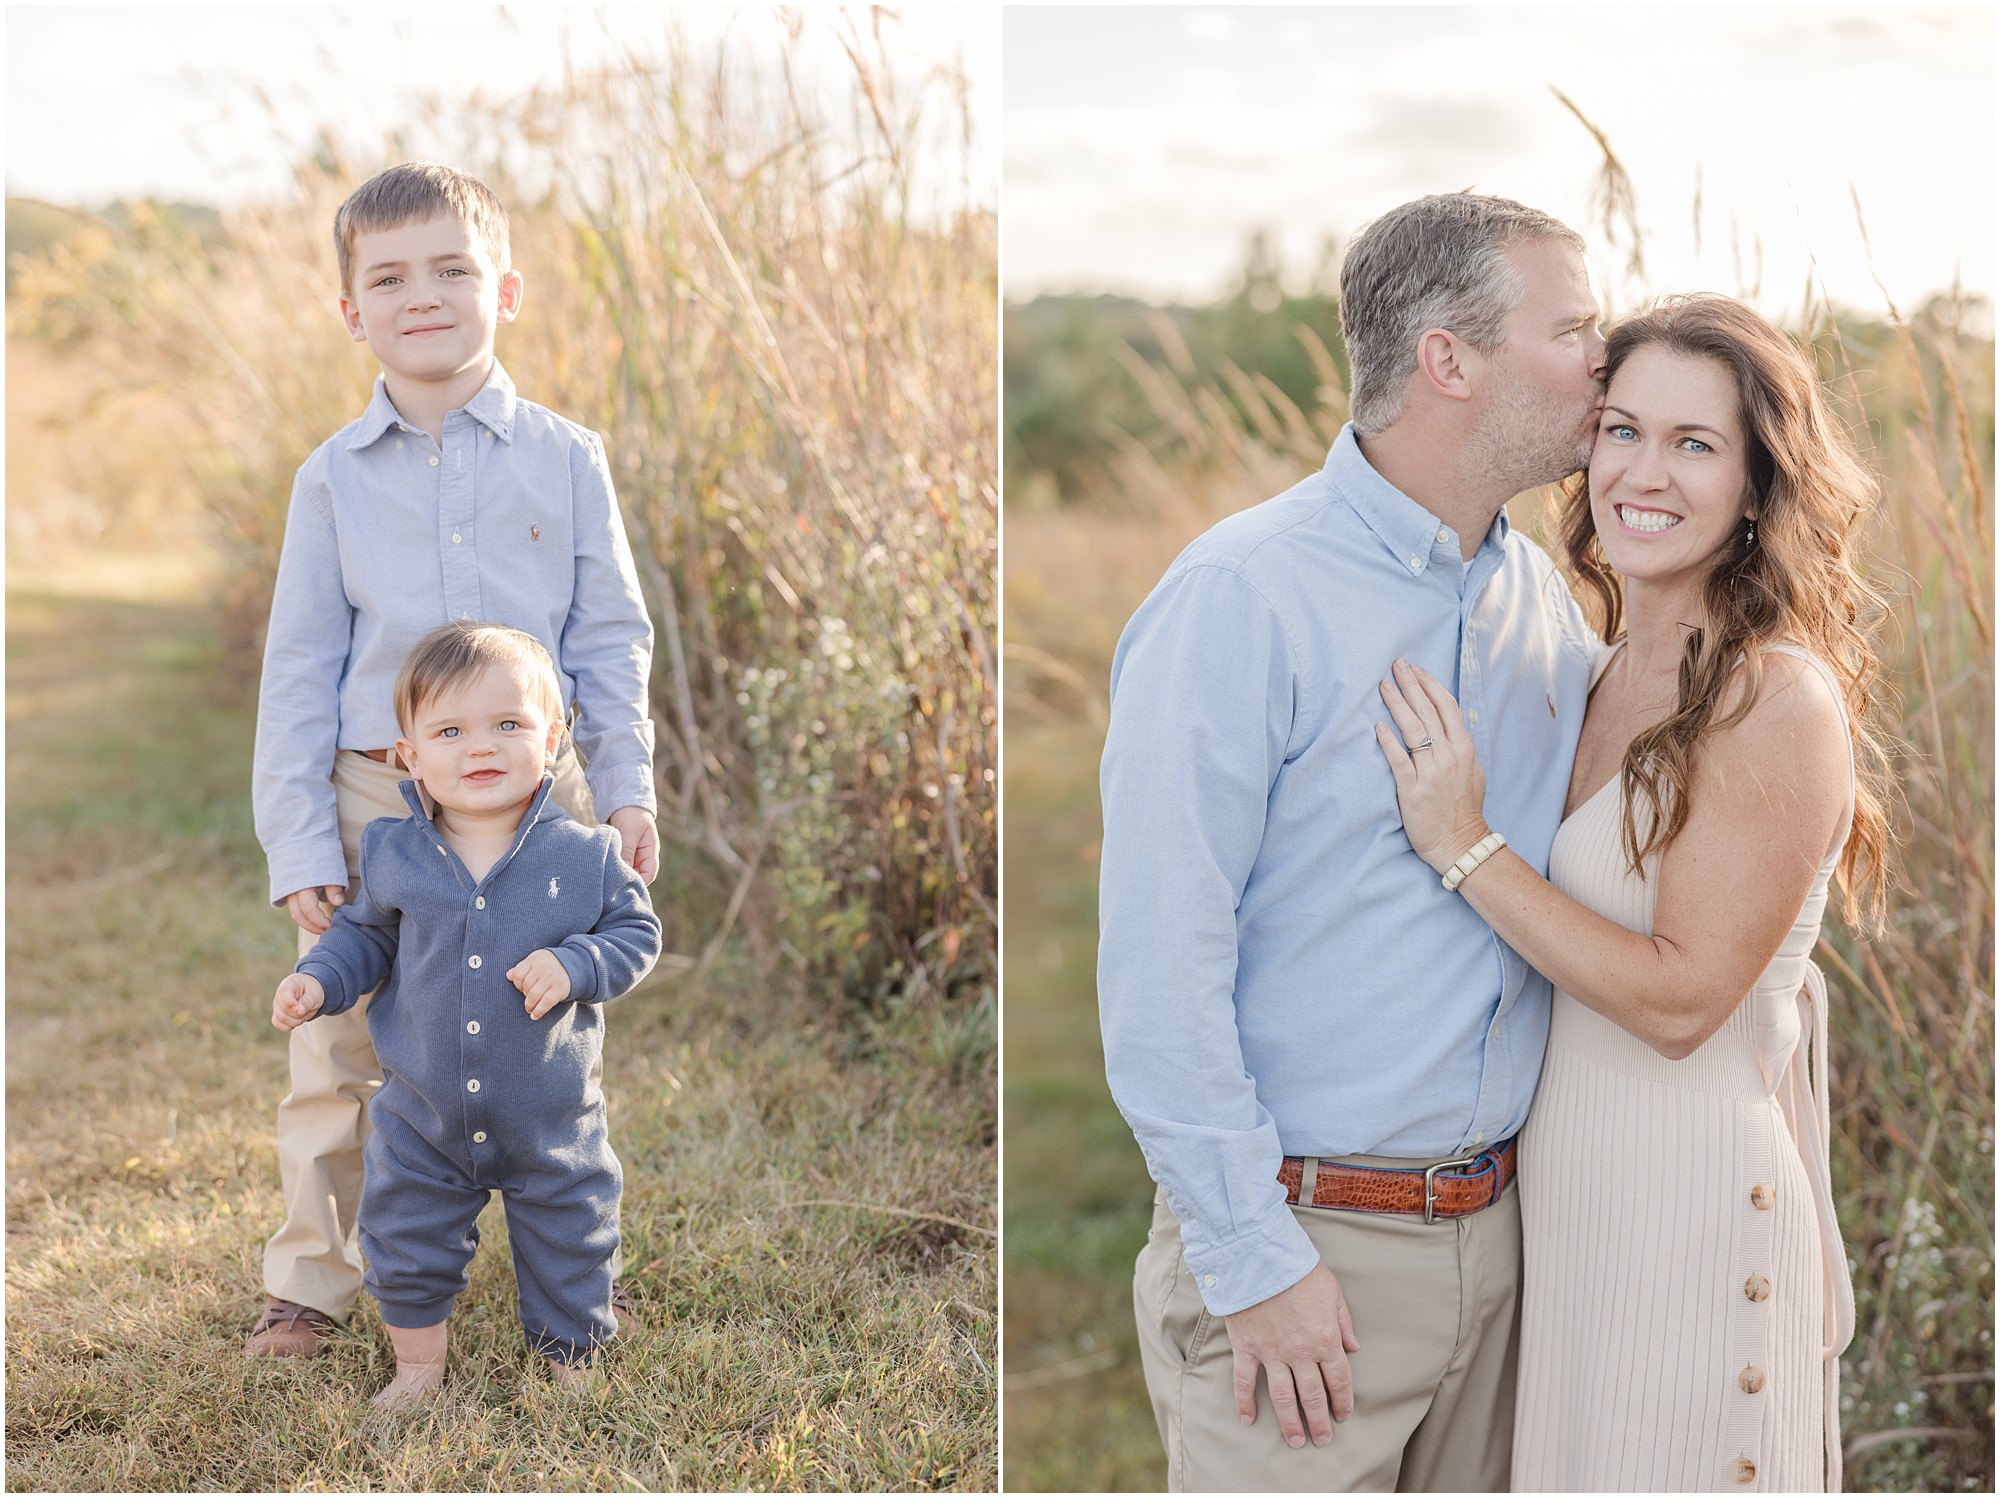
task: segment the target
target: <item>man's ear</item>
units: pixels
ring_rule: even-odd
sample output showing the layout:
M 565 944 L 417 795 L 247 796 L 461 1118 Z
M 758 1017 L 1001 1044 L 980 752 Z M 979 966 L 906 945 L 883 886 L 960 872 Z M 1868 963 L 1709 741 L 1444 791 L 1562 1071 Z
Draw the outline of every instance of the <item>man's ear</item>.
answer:
M 398 759 L 405 768 L 410 778 L 421 783 L 421 773 L 418 768 L 413 743 L 399 736 L 395 745 L 395 752 Z
M 1483 361 L 1478 351 L 1455 334 L 1440 328 L 1431 328 L 1421 334 L 1418 345 L 1416 377 L 1424 387 L 1442 398 L 1463 401 L 1472 398 L 1477 374 Z
M 517 317 L 521 308 L 524 292 L 524 280 L 519 270 L 509 270 L 500 277 L 496 322 L 502 324 L 509 323 Z

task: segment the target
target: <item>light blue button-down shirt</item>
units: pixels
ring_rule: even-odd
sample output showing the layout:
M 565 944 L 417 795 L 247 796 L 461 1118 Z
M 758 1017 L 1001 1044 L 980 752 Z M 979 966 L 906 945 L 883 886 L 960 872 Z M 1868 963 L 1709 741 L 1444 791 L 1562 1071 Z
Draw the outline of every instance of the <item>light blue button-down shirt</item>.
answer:
M 456 617 L 511 625 L 539 639 L 554 660 L 599 816 L 627 806 L 656 809 L 648 694 L 652 634 L 601 442 L 594 433 L 522 399 L 497 361 L 487 382 L 465 407 L 445 416 L 442 444 L 400 419 L 379 377 L 364 415 L 316 449 L 296 475 L 282 546 L 263 664 L 253 772 L 253 805 L 274 903 L 297 890 L 349 882 L 330 777 L 336 749 L 387 749 L 398 739 L 392 684 L 410 648 L 428 631 Z
M 1457 535 L 1370 467 L 1348 427 L 1318 474 L 1209 530 L 1178 558 L 1126 627 L 1113 662 L 1111 718 L 1102 767 L 1100 1002 L 1109 1084 L 1182 1228 L 1187 1261 L 1212 1312 L 1233 1313 L 1299 1282 L 1318 1259 L 1275 1182 L 1283 1155 L 1446 1156 L 1505 1140 L 1526 1119 L 1548 1029 L 1549 987 L 1410 849 L 1374 725 L 1390 721 L 1376 686 L 1398 656 L 1421 665 L 1457 694 L 1487 775 L 1486 817 L 1524 859 L 1544 872 L 1562 808 L 1598 642 L 1547 556 L 1499 516 L 1467 568 Z

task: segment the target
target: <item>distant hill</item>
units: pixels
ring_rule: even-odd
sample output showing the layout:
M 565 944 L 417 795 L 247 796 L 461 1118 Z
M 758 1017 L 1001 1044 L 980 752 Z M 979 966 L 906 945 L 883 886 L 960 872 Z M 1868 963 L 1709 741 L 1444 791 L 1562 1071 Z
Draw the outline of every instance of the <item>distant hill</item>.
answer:
M 41 254 L 94 224 L 121 230 L 130 224 L 131 205 L 119 201 L 94 211 L 54 204 L 36 199 L 10 196 L 6 200 L 5 256 L 11 261 L 16 255 L 32 256 Z M 219 241 L 222 230 L 219 211 L 207 205 L 175 202 L 150 205 L 168 220 L 190 229 L 205 245 Z

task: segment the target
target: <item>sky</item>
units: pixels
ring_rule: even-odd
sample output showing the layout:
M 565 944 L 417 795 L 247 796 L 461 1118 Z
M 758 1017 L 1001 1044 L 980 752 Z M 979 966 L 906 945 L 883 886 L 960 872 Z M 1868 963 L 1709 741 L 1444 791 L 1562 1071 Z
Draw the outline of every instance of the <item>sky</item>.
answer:
M 1642 292 L 1702 289 L 1745 295 L 1772 314 L 1800 305 L 1811 266 L 1837 302 L 1880 310 L 1853 204 L 1859 197 L 1878 274 L 1900 303 L 1914 302 L 1954 281 L 1990 297 L 1994 289 L 1993 7 L 1846 6 L 1413 6 L 1008 8 L 1004 17 L 1004 290 L 1011 301 L 1054 290 L 1202 300 L 1233 285 L 1250 231 L 1264 227 L 1295 282 L 1306 278 L 1327 236 L 1345 237 L 1387 207 L 1427 193 L 1472 188 L 1537 205 L 1602 242 L 1589 199 L 1602 152 L 1550 89 L 1558 86 L 1606 135 L 1632 177 L 1648 259 Z
M 674 26 L 694 53 L 705 58 L 725 35 L 741 57 L 766 61 L 776 56 L 781 24 L 764 8 L 534 5 L 264 6 L 8 6 L 6 10 L 7 194 L 87 207 L 143 196 L 227 205 L 284 187 L 287 165 L 326 127 L 348 142 L 372 145 L 417 117 L 416 101 L 427 95 L 454 99 L 477 89 L 504 97 L 560 80 L 565 66 L 613 60 L 621 47 L 658 57 Z M 884 25 L 892 67 L 907 87 L 938 66 L 961 67 L 968 78 L 977 179 L 965 183 L 977 203 L 997 203 L 998 15 L 995 9 L 907 6 Z M 804 73 L 844 86 L 850 74 L 839 43 L 840 18 L 823 8 L 805 13 L 799 56 Z M 949 180 L 963 181 L 964 142 L 955 133 L 930 145 L 950 158 Z M 871 22 L 865 9 L 855 14 L 864 42 Z M 427 155 L 421 134 L 410 141 L 410 156 Z

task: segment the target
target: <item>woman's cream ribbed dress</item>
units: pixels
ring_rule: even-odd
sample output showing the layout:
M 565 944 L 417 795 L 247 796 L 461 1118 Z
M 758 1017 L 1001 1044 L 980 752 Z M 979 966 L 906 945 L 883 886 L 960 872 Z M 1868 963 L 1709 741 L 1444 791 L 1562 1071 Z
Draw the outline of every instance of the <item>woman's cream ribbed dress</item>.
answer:
M 1828 1182 L 1824 984 L 1812 962 L 1829 880 L 1846 837 L 1847 816 L 1780 951 L 1727 1023 L 1690 1057 L 1674 1062 L 1558 990 L 1542 1079 L 1522 1140 L 1518 1167 L 1524 1230 L 1523 1314 L 1512 1483 L 1515 1491 L 1817 1491 L 1838 1486 L 1836 1376 L 1852 1327 L 1851 1293 Z M 1549 878 L 1574 900 L 1632 930 L 1651 933 L 1659 858 L 1649 858 L 1644 881 L 1632 874 L 1621 847 L 1621 776 L 1575 810 L 1556 834 Z

